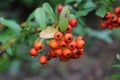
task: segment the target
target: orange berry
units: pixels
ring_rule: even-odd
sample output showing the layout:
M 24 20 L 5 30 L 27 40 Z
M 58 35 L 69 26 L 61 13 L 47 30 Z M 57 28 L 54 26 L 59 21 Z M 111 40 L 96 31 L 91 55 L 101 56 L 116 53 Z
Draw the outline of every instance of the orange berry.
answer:
M 74 42 L 69 43 L 68 46 L 69 49 L 73 49 L 76 48 L 76 42 L 72 41 Z
M 38 50 L 43 48 L 43 44 L 41 42 L 37 42 L 34 44 L 34 48 Z
M 31 48 L 30 51 L 30 55 L 35 56 L 35 58 L 38 54 L 38 52 L 35 48 Z
M 81 54 L 80 50 L 76 48 L 72 50 L 72 57 L 73 59 L 78 58 L 80 58 Z
M 57 7 L 58 14 L 59 12 L 60 14 L 63 9 L 63 6 L 59 4 Z
M 64 36 L 64 40 L 69 43 L 73 41 L 73 35 L 69 33 L 66 33 Z
M 74 18 L 72 18 L 71 20 L 70 18 L 69 24 L 73 27 L 75 27 L 77 25 L 78 21 Z
M 63 52 L 62 49 L 58 48 L 60 49 L 56 49 L 55 52 L 56 55 L 61 56 Z
M 60 32 L 56 32 L 54 35 L 54 38 L 57 40 L 61 40 L 63 36 L 64 35 Z
M 66 31 L 68 33 L 70 33 L 72 30 L 72 26 L 70 25 L 68 25 L 68 27 Z
M 55 52 L 55 50 L 51 50 L 50 53 L 51 58 L 52 57 L 56 57 L 57 55 Z
M 47 63 L 47 57 L 45 56 L 41 56 L 39 60 L 40 64 L 42 64 L 43 65 Z
M 56 40 L 52 40 L 49 42 L 49 46 L 54 49 L 58 48 L 59 46 L 58 42 Z
M 63 39 L 61 42 L 60 40 L 59 46 L 63 48 L 67 46 L 67 44 Z
M 63 54 L 65 57 L 69 57 L 70 58 L 72 54 L 72 51 L 69 49 L 67 48 L 63 50 Z
M 85 41 L 84 40 L 80 40 L 76 42 L 77 44 L 77 48 L 83 48 L 85 45 Z
M 62 55 L 58 57 L 61 59 L 59 60 L 64 61 L 69 61 L 71 58 L 66 57 Z

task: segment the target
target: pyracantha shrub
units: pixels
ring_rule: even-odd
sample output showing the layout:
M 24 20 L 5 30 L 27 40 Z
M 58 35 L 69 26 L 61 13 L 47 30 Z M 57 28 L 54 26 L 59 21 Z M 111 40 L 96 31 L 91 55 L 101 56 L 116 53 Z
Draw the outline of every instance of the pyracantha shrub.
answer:
M 50 60 L 53 58 L 58 58 L 62 61 L 68 61 L 72 59 L 77 59 L 81 57 L 81 55 L 85 54 L 84 53 L 84 50 L 85 42 L 82 36 L 77 36 L 75 40 L 75 38 L 74 35 L 70 33 L 72 30 L 72 28 L 75 28 L 77 26 L 78 22 L 76 18 L 75 17 L 70 18 L 70 13 L 69 6 L 63 6 L 59 4 L 56 9 L 57 9 L 58 15 L 57 20 L 56 20 L 52 23 L 51 24 L 53 25 L 47 24 L 50 26 L 45 28 L 46 29 L 41 30 L 40 35 L 40 37 L 35 41 L 34 46 L 34 47 L 30 49 L 30 55 L 34 56 L 35 57 L 39 55 L 40 52 L 40 56 L 39 60 L 40 64 L 44 65 L 45 64 Z

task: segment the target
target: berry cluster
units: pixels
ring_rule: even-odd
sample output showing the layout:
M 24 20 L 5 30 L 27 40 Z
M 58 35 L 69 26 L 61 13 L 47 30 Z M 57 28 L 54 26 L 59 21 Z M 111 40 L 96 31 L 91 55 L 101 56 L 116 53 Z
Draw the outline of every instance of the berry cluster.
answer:
M 78 22 L 75 18 L 73 18 L 69 20 L 69 23 L 66 31 L 64 31 L 68 33 L 71 32 L 73 27 L 77 27 L 76 26 Z M 57 8 L 58 13 L 62 13 L 60 12 L 62 11 L 64 7 L 62 5 L 58 5 Z
M 111 30 L 113 28 L 118 28 L 120 25 L 120 7 L 116 7 L 114 10 L 114 13 L 108 12 L 106 12 L 105 16 L 102 18 L 100 18 L 104 21 L 102 22 L 101 22 L 100 26 L 103 28 L 107 28 Z
M 50 60 L 53 58 L 57 58 L 57 57 L 62 61 L 69 61 L 71 59 L 76 59 L 80 58 L 80 56 L 84 54 L 84 50 L 85 42 L 82 36 L 77 36 L 77 37 L 75 40 L 74 37 L 70 32 L 71 32 L 73 27 L 75 27 L 78 23 L 77 19 L 73 18 L 71 19 L 70 19 L 68 23 L 67 30 L 63 32 L 60 32 L 59 30 L 54 32 L 54 37 L 52 36 L 53 39 L 50 39 L 49 42 L 45 42 L 49 40 L 47 40 L 43 42 L 38 41 L 34 43 L 34 47 L 30 49 L 30 55 L 31 55 L 35 57 L 39 55 L 37 54 L 40 52 L 42 52 L 42 53 L 39 59 L 40 64 L 44 65 L 45 64 Z M 58 5 L 57 8 L 58 13 L 60 14 L 64 7 L 62 5 Z M 45 48 L 47 47 L 48 49 Z
M 45 54 L 43 55 L 45 56 L 41 56 L 39 60 L 40 64 L 43 64 L 41 65 L 48 63 L 46 62 L 52 58 L 59 57 L 61 61 L 67 61 L 71 59 L 75 59 L 80 58 L 81 54 L 82 56 L 84 52 L 84 49 L 83 49 L 85 45 L 85 41 L 84 41 L 82 36 L 78 36 L 74 41 L 74 39 L 73 35 L 69 33 L 63 34 L 60 32 L 56 32 L 54 35 L 54 39 L 49 41 L 48 45 L 51 49 L 50 51 Z M 31 48 L 30 53 L 32 56 L 37 56 L 38 54 L 38 50 L 41 50 L 43 48 L 43 44 L 41 42 L 37 42 L 34 44 L 34 48 Z
M 51 49 L 50 54 L 47 56 L 51 56 L 51 54 L 53 58 L 54 57 L 58 56 L 60 59 L 60 60 L 65 61 L 67 61 L 71 59 L 71 58 L 76 59 L 76 58 L 80 58 L 80 56 L 84 53 L 84 49 L 83 49 L 85 45 L 85 41 L 84 41 L 82 36 L 78 36 L 75 41 L 74 38 L 72 34 L 68 33 L 64 34 L 64 35 L 60 32 L 56 32 L 54 35 L 54 40 L 52 40 L 49 42 L 49 46 Z

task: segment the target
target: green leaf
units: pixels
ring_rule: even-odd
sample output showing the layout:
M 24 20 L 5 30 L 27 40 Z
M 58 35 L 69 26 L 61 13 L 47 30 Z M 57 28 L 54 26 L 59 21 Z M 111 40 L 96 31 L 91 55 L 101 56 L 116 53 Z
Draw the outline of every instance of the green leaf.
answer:
M 46 27 L 46 19 L 45 10 L 44 12 L 43 8 L 37 8 L 34 13 L 36 21 L 42 29 L 45 29 Z
M 43 7 L 45 11 L 49 16 L 49 18 L 50 16 L 53 21 L 57 20 L 56 19 L 56 17 L 52 8 L 48 3 L 44 3 L 43 6 Z
M 9 29 L 8 29 L 1 34 L 0 35 L 0 42 L 5 43 L 10 39 L 13 38 L 20 37 L 18 35 L 13 32 L 13 30 Z
M 0 19 L 0 23 L 13 30 L 14 33 L 15 31 L 15 34 L 19 34 L 21 30 L 21 28 L 15 21 L 11 20 L 5 19 L 1 17 Z
M 90 8 L 88 9 L 92 8 L 96 8 L 96 4 L 92 1 L 88 0 L 90 1 L 87 1 L 81 5 L 80 4 L 80 8 L 85 9 L 87 9 Z
M 12 48 L 9 46 L 7 46 L 6 50 L 9 55 L 12 56 L 13 54 Z
M 114 74 L 113 76 L 112 74 L 111 80 L 114 80 L 117 79 L 115 80 L 120 79 L 120 74 Z
M 76 16 L 72 14 L 70 14 L 70 19 L 75 18 L 76 18 Z
M 65 31 L 67 28 L 70 16 L 70 13 L 69 6 L 65 6 L 62 11 L 59 18 L 58 27 L 59 27 L 61 31 Z
M 103 16 L 105 15 L 107 10 L 105 6 L 103 5 L 99 7 L 96 11 L 96 15 L 101 17 L 105 17 Z
M 8 68 L 9 66 L 9 57 L 7 55 L 3 55 L 3 57 L 0 56 L 0 72 L 2 72 Z
M 28 25 L 30 21 L 34 18 L 34 10 L 29 16 L 27 20 L 27 25 Z
M 81 0 L 65 0 L 65 4 L 66 4 L 74 2 L 78 2 L 79 3 L 83 1 Z
M 101 31 L 93 30 L 89 28 L 86 28 L 87 34 L 88 34 L 93 37 L 101 39 L 109 43 L 113 42 L 112 41 L 112 40 L 110 36 L 111 32 L 110 30 L 105 30 Z

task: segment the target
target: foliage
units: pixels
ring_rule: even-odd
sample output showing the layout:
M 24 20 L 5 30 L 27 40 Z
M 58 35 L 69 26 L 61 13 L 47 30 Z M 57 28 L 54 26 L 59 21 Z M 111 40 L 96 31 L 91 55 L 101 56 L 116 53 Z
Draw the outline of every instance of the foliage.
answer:
M 29 16 L 27 15 L 28 17 L 24 23 L 26 25 L 20 25 L 21 21 L 22 21 L 21 17 L 18 18 L 14 20 L 12 19 L 6 19 L 10 17 L 6 17 L 3 13 L 0 12 L 0 24 L 4 25 L 2 26 L 4 27 L 0 29 L 0 48 L 2 52 L 0 58 L 0 72 L 1 72 L 8 68 L 9 63 L 7 62 L 12 61 L 11 67 L 12 67 L 9 72 L 11 73 L 12 72 L 18 71 L 21 65 L 20 59 L 26 59 L 26 57 L 29 57 L 29 49 L 33 44 L 34 42 L 38 37 L 41 30 L 44 30 L 52 26 L 53 27 L 59 27 L 55 25 L 58 24 L 60 28 L 61 31 L 64 31 L 68 28 L 66 27 L 68 23 L 67 22 L 70 15 L 70 18 L 76 17 L 78 20 L 79 24 L 78 24 L 76 29 L 72 30 L 75 35 L 80 35 L 84 36 L 88 35 L 92 38 L 97 38 L 109 43 L 113 42 L 112 41 L 111 34 L 116 36 L 116 33 L 118 37 L 119 35 L 119 31 L 117 31 L 114 29 L 113 31 L 105 30 L 101 30 L 96 26 L 99 29 L 97 30 L 90 27 L 86 22 L 86 16 L 89 16 L 90 14 L 90 13 L 94 12 L 95 15 L 103 17 L 105 15 L 106 11 L 112 11 L 115 6 L 120 5 L 120 2 L 115 0 L 62 0 L 64 1 L 58 0 L 46 0 L 47 4 L 46 2 L 45 4 L 45 0 L 40 0 L 42 1 L 37 0 L 33 1 L 34 0 L 18 0 L 17 3 L 27 6 L 28 9 L 32 11 L 33 12 L 29 12 Z M 0 9 L 11 7 L 12 9 L 13 7 L 11 3 L 14 3 L 14 0 L 5 0 L 1 2 Z M 58 13 L 56 12 L 56 8 L 55 8 L 58 4 L 69 5 L 65 7 L 62 13 L 60 14 L 59 19 L 56 16 L 58 16 Z M 111 76 L 114 78 L 116 77 L 120 77 L 119 75 L 113 76 L 115 75 Z M 29 60 L 31 64 L 34 62 L 29 59 L 27 60 Z M 65 19 L 64 16 L 66 14 L 68 15 Z M 120 67 L 119 65 L 117 65 L 113 67 Z M 70 11 L 68 10 L 68 6 L 70 9 Z M 71 11 L 72 14 L 69 13 Z M 10 15 L 14 15 L 16 14 L 12 14 Z M 19 23 L 16 21 L 20 21 Z M 24 50 L 22 49 L 20 48 L 24 48 Z M 38 65 L 35 66 L 39 67 Z M 16 69 L 15 70 L 15 71 L 12 70 Z M 55 22 L 58 21 L 60 22 Z M 6 53 L 5 55 L 3 54 Z M 17 66 L 12 66 L 15 65 Z

